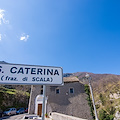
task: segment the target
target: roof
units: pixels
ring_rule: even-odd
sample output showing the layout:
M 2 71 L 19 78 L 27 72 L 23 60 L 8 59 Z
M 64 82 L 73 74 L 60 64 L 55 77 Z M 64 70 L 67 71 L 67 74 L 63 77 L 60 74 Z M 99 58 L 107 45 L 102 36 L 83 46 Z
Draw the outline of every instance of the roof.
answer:
M 0 61 L 0 64 L 8 64 L 4 61 Z
M 79 82 L 79 79 L 76 77 L 64 77 L 63 80 L 65 82 Z

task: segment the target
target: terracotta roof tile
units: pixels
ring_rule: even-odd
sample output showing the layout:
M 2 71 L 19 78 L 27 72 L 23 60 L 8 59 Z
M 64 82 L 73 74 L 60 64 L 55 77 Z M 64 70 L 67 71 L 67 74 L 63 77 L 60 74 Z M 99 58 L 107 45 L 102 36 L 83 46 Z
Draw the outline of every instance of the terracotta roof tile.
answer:
M 79 82 L 79 79 L 76 77 L 64 77 L 63 80 L 65 82 Z

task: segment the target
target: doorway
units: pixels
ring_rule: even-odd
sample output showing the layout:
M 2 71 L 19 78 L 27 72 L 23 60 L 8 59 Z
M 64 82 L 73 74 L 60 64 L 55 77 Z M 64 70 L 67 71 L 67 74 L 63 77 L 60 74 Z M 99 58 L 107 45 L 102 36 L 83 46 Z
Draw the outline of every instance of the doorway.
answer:
M 42 104 L 38 104 L 38 108 L 37 115 L 39 115 L 41 118 L 42 114 Z
M 34 113 L 37 115 L 42 116 L 42 109 L 43 99 L 43 95 L 38 95 L 35 100 L 35 109 Z M 47 98 L 46 96 L 45 103 L 45 114 L 46 112 L 46 108 L 47 102 Z

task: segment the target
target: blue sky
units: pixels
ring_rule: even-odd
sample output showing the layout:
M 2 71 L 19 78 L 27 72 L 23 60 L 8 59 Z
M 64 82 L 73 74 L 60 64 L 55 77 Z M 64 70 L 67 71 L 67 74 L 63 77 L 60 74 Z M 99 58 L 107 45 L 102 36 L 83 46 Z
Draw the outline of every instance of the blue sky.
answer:
M 103 73 L 120 74 L 120 20 L 120 1 L 118 0 L 115 1 L 111 0 L 9 0 L 0 0 L 0 61 L 5 61 L 10 63 L 23 64 L 39 65 L 48 66 L 58 66 L 63 68 L 63 72 L 66 73 L 82 72 Z

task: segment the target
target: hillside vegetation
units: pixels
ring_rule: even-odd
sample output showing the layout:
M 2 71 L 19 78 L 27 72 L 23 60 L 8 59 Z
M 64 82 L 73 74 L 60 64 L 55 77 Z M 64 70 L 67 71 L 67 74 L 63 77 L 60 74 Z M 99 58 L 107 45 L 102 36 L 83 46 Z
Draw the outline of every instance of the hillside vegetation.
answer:
M 4 85 L 1 85 L 0 88 L 0 109 L 4 110 L 3 111 L 8 108 L 11 107 L 19 108 L 20 107 L 28 107 L 28 104 L 30 93 L 29 87 L 21 86 Z

